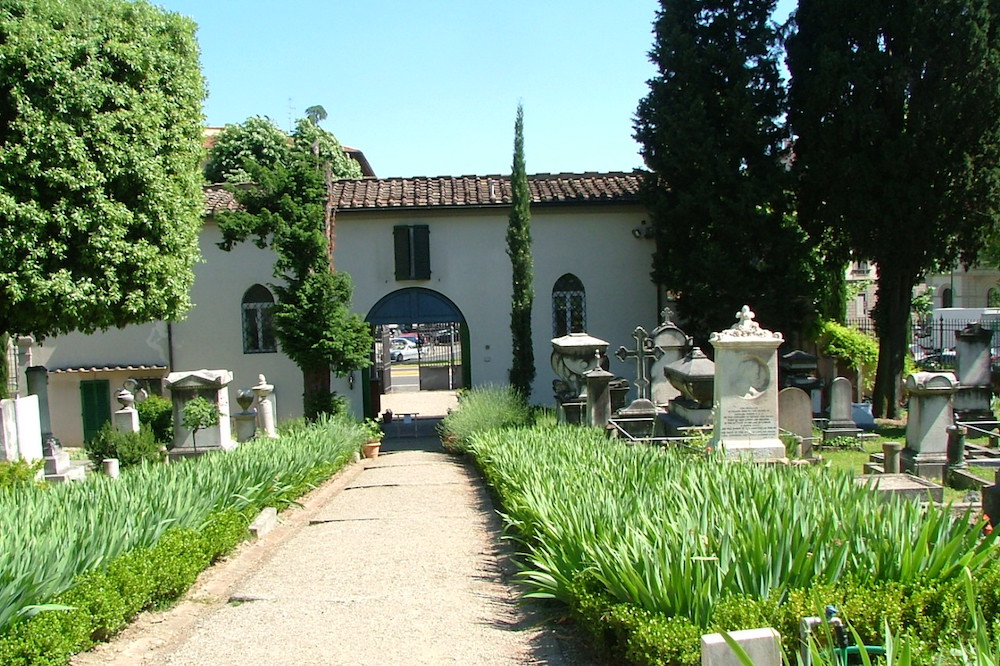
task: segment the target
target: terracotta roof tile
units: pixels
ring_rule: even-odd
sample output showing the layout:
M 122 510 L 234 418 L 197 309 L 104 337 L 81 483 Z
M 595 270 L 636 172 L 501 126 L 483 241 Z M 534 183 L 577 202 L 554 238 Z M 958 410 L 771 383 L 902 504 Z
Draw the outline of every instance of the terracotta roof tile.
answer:
M 429 177 L 343 180 L 333 182 L 334 204 L 339 211 L 372 209 L 484 206 L 509 206 L 511 202 L 511 190 L 510 177 L 505 175 L 488 176 Z M 536 174 L 528 177 L 532 203 L 540 205 L 567 203 L 628 203 L 637 201 L 643 172 L 633 172 L 566 174 Z
M 236 202 L 231 192 L 227 191 L 223 185 L 219 184 L 215 184 L 204 187 L 204 215 L 209 216 L 221 211 L 228 210 L 239 210 L 240 206 Z
M 333 183 L 334 206 L 340 211 L 378 209 L 455 207 L 510 206 L 512 197 L 510 177 L 505 175 L 487 176 L 452 176 L 377 179 L 373 178 L 338 180 Z M 644 173 L 640 171 L 623 172 L 568 174 L 535 174 L 528 177 L 532 204 L 540 205 L 637 202 L 639 189 Z M 230 193 L 219 185 L 205 187 L 205 214 L 210 215 L 222 210 L 237 210 L 238 206 Z

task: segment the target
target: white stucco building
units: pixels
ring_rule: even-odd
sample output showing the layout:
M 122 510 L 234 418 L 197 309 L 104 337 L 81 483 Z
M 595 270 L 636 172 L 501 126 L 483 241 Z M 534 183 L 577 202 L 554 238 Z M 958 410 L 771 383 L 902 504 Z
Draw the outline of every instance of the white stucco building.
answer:
M 461 342 L 449 347 L 454 355 L 452 378 L 463 386 L 506 383 L 511 360 L 510 308 L 511 272 L 505 238 L 510 205 L 510 181 L 507 175 L 346 180 L 335 182 L 335 269 L 349 273 L 354 283 L 353 310 L 373 325 L 421 325 L 424 330 L 456 328 Z M 204 261 L 195 267 L 196 278 L 191 296 L 194 305 L 184 320 L 172 323 L 159 322 L 88 336 L 75 334 L 48 339 L 33 348 L 31 364 L 48 366 L 53 431 L 65 445 L 78 445 L 117 409 L 112 396 L 128 377 L 143 381 L 155 392 L 168 371 L 227 368 L 235 373 L 231 391 L 255 384 L 260 373 L 274 386 L 279 420 L 302 414 L 302 380 L 300 371 L 276 346 L 266 324 L 274 255 L 247 242 L 228 253 L 216 248 L 220 235 L 212 214 L 235 204 L 221 187 L 206 188 L 206 220 L 200 243 Z M 646 214 L 637 197 L 641 173 L 530 175 L 535 297 L 532 325 L 537 373 L 531 401 L 551 405 L 550 339 L 579 328 L 610 343 L 609 351 L 634 344 L 630 334 L 636 326 L 655 327 L 661 304 L 650 276 L 654 242 L 646 237 Z M 389 363 L 333 381 L 333 390 L 347 398 L 357 416 L 377 411 L 378 390 L 391 382 Z M 611 372 L 632 380 L 634 367 L 611 358 Z

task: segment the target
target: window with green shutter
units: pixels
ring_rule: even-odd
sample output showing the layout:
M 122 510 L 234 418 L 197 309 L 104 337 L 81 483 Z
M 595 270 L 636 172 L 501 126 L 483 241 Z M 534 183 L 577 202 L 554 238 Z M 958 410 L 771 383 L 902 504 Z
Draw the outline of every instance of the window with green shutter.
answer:
M 429 226 L 425 225 L 402 225 L 394 227 L 395 280 L 399 281 L 410 280 L 430 280 Z

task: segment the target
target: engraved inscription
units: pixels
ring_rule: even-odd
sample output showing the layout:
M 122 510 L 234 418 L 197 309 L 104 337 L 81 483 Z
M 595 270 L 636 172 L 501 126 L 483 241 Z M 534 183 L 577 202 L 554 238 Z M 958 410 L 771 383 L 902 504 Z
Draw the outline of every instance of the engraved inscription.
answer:
M 772 438 L 777 435 L 778 429 L 776 415 L 769 410 L 759 408 L 753 405 L 735 405 L 723 411 L 720 432 L 722 438 Z

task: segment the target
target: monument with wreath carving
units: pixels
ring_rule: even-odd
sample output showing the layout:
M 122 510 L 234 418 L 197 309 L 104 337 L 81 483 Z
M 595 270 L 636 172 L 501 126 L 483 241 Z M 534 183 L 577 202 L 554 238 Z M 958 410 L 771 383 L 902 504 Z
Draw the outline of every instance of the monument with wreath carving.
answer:
M 731 328 L 711 334 L 710 341 L 715 350 L 715 375 L 713 407 L 715 411 L 714 430 L 711 446 L 733 458 L 777 459 L 785 457 L 785 448 L 779 436 L 778 411 L 777 350 L 783 340 L 782 335 L 762 328 L 754 319 L 755 315 L 746 304 L 737 315 L 737 321 Z

